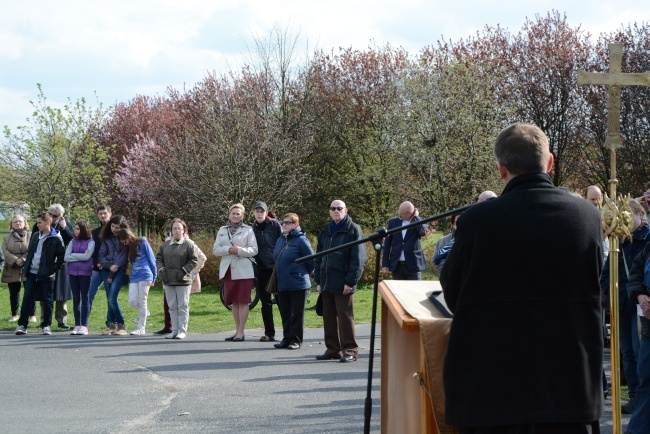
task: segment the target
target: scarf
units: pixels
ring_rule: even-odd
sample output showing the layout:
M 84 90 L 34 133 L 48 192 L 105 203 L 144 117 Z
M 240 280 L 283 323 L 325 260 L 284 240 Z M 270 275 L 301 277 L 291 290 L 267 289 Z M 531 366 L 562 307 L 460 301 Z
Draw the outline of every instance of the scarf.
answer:
M 334 222 L 334 220 L 333 219 L 330 223 L 332 236 L 334 236 L 344 225 L 348 217 L 346 214 L 344 217 L 338 224 Z
M 228 219 L 227 225 L 229 232 L 233 235 L 241 228 L 243 224 L 243 220 L 238 223 L 233 223 L 229 220 Z

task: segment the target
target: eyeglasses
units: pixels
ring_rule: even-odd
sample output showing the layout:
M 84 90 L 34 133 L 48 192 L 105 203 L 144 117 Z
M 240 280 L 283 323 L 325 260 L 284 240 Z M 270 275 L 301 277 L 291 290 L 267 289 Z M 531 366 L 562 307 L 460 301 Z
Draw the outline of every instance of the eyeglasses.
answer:
M 291 221 L 281 221 L 280 223 L 282 226 L 287 225 L 293 224 L 293 222 Z
M 337 211 L 335 210 L 341 211 L 345 209 L 345 207 L 330 207 L 329 210 L 332 211 Z
M 59 216 L 58 214 L 48 213 L 52 218 L 58 218 Z

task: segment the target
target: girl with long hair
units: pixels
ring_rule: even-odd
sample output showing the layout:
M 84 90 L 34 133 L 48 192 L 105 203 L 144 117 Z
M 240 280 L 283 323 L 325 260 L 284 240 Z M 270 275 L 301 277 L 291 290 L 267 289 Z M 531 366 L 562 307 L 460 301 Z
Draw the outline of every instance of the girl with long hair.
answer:
M 68 245 L 65 253 L 64 260 L 68 265 L 67 269 L 73 298 L 73 306 L 75 322 L 75 326 L 70 335 L 88 335 L 88 320 L 90 307 L 89 302 L 89 289 L 93 266 L 92 261 L 92 256 L 95 244 L 92 238 L 90 228 L 88 222 L 84 220 L 80 220 L 75 223 L 74 230 L 74 237 Z

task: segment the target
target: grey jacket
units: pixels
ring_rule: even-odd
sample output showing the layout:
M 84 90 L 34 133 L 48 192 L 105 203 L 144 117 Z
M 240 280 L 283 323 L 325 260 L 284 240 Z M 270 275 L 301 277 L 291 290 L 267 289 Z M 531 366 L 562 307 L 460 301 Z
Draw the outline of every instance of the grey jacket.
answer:
M 163 284 L 169 286 L 190 286 L 192 282 L 191 272 L 196 267 L 198 260 L 195 250 L 194 243 L 188 239 L 183 239 L 178 243 L 172 243 L 172 240 L 166 240 L 160 248 L 156 258 L 156 267 Z

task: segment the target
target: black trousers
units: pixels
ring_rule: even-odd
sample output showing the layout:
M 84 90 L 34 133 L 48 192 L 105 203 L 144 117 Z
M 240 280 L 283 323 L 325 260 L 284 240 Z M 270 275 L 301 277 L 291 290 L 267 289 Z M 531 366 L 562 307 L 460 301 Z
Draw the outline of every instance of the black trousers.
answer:
M 27 328 L 29 316 L 34 312 L 36 299 L 42 301 L 42 320 L 41 327 L 47 327 L 51 326 L 54 301 L 54 281 L 48 280 L 37 280 L 34 274 L 29 273 L 26 277 L 24 294 L 21 308 L 21 312 L 18 324 Z
M 261 312 L 265 331 L 265 335 L 272 338 L 275 337 L 275 330 L 273 314 L 273 306 L 271 302 L 272 297 L 273 296 L 266 291 L 266 286 L 272 273 L 273 269 L 259 269 L 258 272 L 257 291 L 260 295 L 261 307 Z
M 10 294 L 10 300 L 11 312 L 12 316 L 19 315 L 20 311 L 20 293 L 22 282 L 12 282 L 8 283 L 8 287 Z M 31 316 L 35 316 L 36 306 L 34 303 L 34 307 L 30 315 Z
M 304 320 L 304 316 L 307 290 L 294 290 L 292 291 L 279 291 L 277 295 L 280 312 L 282 318 L 283 330 L 283 335 L 282 344 L 298 343 L 302 344 L 303 340 Z

